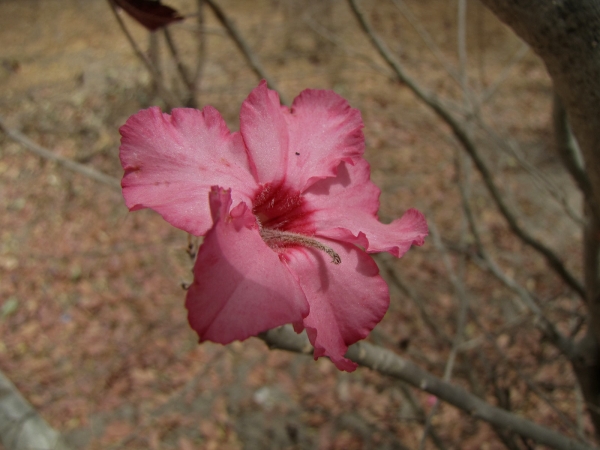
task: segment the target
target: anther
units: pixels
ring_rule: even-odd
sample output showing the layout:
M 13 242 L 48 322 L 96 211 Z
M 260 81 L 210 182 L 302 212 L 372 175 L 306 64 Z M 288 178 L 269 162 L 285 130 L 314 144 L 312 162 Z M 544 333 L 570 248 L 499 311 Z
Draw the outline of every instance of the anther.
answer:
M 274 243 L 278 242 L 284 245 L 292 245 L 292 244 L 315 248 L 328 254 L 332 258 L 332 262 L 337 265 L 341 263 L 341 257 L 331 248 L 314 239 L 304 235 L 283 231 L 261 228 L 260 231 L 261 236 L 264 241 L 271 246 L 269 243 Z

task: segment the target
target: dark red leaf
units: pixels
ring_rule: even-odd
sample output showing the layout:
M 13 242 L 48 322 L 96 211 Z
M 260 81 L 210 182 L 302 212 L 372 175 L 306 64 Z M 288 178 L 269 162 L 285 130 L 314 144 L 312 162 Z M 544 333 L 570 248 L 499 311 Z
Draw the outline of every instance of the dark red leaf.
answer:
M 176 10 L 160 3 L 160 0 L 111 0 L 117 5 L 125 11 L 138 22 L 149 30 L 154 31 L 169 24 L 183 19 Z

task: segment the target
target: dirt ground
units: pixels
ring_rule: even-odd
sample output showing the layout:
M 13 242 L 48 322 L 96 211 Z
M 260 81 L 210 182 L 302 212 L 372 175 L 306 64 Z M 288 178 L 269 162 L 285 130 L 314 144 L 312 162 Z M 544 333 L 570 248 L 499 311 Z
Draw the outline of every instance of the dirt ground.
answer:
M 209 343 L 199 345 L 186 320 L 181 283 L 191 279 L 186 236 L 150 211 L 128 212 L 118 191 L 35 156 L 0 132 L 0 367 L 51 425 L 62 431 L 75 448 L 104 449 L 417 449 L 431 397 L 363 368 L 351 374 L 338 372 L 330 362 L 267 349 L 257 338 L 225 347 Z M 307 87 L 334 89 L 362 111 L 373 180 L 382 188 L 381 217 L 389 221 L 411 206 L 422 209 L 448 242 L 458 241 L 465 226 L 455 182 L 456 145 L 447 129 L 403 86 L 396 82 L 360 30 L 344 2 L 260 1 L 224 0 L 220 2 L 289 99 Z M 149 74 L 133 54 L 105 0 L 1 0 L 0 5 L 0 117 L 34 141 L 56 153 L 120 178 L 118 127 L 138 109 L 162 102 L 151 93 Z M 510 390 L 512 409 L 554 429 L 569 432 L 550 407 L 528 391 L 514 369 L 515 364 L 530 375 L 557 407 L 575 422 L 574 376 L 552 348 L 542 344 L 526 316 L 520 329 L 506 325 L 522 318 L 504 287 L 469 266 L 462 272 L 483 321 L 513 363 L 495 372 L 500 388 Z M 496 131 L 522 147 L 525 158 L 565 189 L 568 201 L 577 211 L 579 199 L 553 157 L 550 122 L 551 86 L 542 64 L 526 50 L 482 110 Z M 579 309 L 564 286 L 548 274 L 545 264 L 510 236 L 473 172 L 472 196 L 484 228 L 483 238 L 510 274 L 545 298 L 548 314 L 568 329 L 567 314 Z M 576 272 L 580 257 L 573 244 L 580 235 L 558 205 L 536 194 L 538 187 L 511 155 L 493 150 L 492 140 L 480 140 L 508 196 L 536 235 L 547 240 Z M 214 17 L 207 13 L 205 66 L 197 102 L 215 106 L 236 130 L 240 104 L 258 81 Z M 459 87 L 391 2 L 361 2 L 391 48 L 417 80 L 458 105 L 464 103 Z M 369 339 L 403 354 L 441 376 L 449 348 L 437 342 L 414 304 L 393 285 L 391 310 Z M 477 3 L 468 1 L 467 43 L 469 83 L 479 91 L 494 85 L 522 44 Z M 438 321 L 451 334 L 457 306 L 438 253 L 431 241 L 391 265 L 421 296 Z M 443 404 L 431 423 L 447 449 L 504 449 L 492 429 Z M 442 51 L 448 63 L 456 68 L 456 1 L 406 1 Z M 193 19 L 171 27 L 186 58 L 193 61 Z M 455 382 L 468 386 L 470 354 L 465 352 L 458 361 Z M 126 22 L 142 48 L 148 47 L 148 33 L 126 17 Z M 167 1 L 185 13 L 193 13 L 193 1 Z M 331 31 L 337 44 L 315 32 L 315 22 Z M 468 339 L 476 339 L 481 333 L 471 321 L 466 329 Z M 498 362 L 493 349 L 481 345 L 476 351 L 488 352 L 491 366 Z M 174 76 L 174 66 L 164 63 L 167 82 Z M 497 400 L 483 387 L 481 395 L 493 403 Z M 424 448 L 437 448 L 430 438 Z

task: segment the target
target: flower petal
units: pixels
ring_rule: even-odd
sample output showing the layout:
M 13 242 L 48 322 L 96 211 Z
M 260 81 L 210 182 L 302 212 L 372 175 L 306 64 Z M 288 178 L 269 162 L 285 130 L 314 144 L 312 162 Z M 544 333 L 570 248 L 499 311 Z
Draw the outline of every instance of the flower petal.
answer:
M 281 106 L 279 96 L 276 92 L 267 88 L 266 81 L 263 80 L 249 95 L 242 104 L 240 114 L 240 130 L 249 153 L 253 171 L 258 182 L 263 183 L 278 183 L 285 179 L 288 156 L 288 134 L 287 125 L 284 118 L 284 112 L 286 108 Z
M 286 184 L 295 189 L 302 192 L 317 180 L 327 177 L 335 176 L 336 170 L 341 161 L 351 162 L 364 154 L 364 146 L 363 123 L 360 112 L 356 109 L 350 107 L 347 101 L 333 91 L 308 89 L 301 92 L 292 104 L 291 113 L 285 115 L 289 130 L 289 154 Z
M 127 206 L 132 210 L 151 208 L 163 216 L 169 223 L 194 235 L 203 235 L 212 225 L 208 200 L 208 193 L 211 186 L 217 184 L 226 188 L 233 188 L 233 206 L 243 201 L 249 204 L 257 185 L 251 173 L 245 148 L 239 133 L 230 133 L 223 119 L 216 109 L 207 106 L 202 111 L 184 108 L 173 109 L 171 115 L 163 113 L 156 107 L 143 110 L 129 118 L 120 129 L 121 135 L 120 157 L 125 173 L 122 181 L 123 193 Z
M 243 202 L 231 210 L 231 192 L 215 187 L 210 191 L 210 205 L 215 225 L 207 234 L 201 247 L 194 268 L 194 281 L 187 293 L 186 304 L 190 325 L 198 334 L 201 342 L 205 340 L 226 344 L 234 340 L 243 340 L 266 330 L 289 323 L 301 321 L 308 313 L 309 307 L 305 297 L 297 282 L 280 260 L 279 255 L 268 247 L 261 238 L 255 218 Z
M 341 264 L 332 264 L 328 255 L 317 250 L 300 247 L 289 249 L 285 254 L 285 260 L 291 271 L 296 277 L 310 304 L 310 313 L 303 321 L 303 325 L 307 330 L 308 337 L 315 348 L 315 359 L 321 356 L 328 356 L 340 370 L 353 371 L 357 365 L 344 357 L 348 346 L 366 337 L 375 326 L 383 317 L 389 305 L 389 292 L 386 282 L 378 275 L 379 269 L 371 257 L 353 245 L 322 239 L 323 244 L 331 247 L 341 258 Z M 295 327 L 296 331 L 302 331 L 296 322 Z
M 413 245 L 422 245 L 428 233 L 428 228 L 424 216 L 415 209 L 410 209 L 400 218 L 389 224 L 382 224 L 378 219 L 376 213 L 379 207 L 379 190 L 370 180 L 370 169 L 368 163 L 362 159 L 356 161 L 353 166 L 342 162 L 338 168 L 337 177 L 320 180 L 305 192 L 303 196 L 306 203 L 306 209 L 311 212 L 306 214 L 307 220 L 312 222 L 316 230 L 315 235 L 360 245 L 369 253 L 387 251 L 397 257 L 401 256 Z

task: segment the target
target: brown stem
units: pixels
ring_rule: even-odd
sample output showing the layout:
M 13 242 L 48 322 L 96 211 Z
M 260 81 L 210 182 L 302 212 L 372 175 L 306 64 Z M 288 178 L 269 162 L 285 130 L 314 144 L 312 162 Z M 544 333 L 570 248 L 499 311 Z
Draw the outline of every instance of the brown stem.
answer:
M 249 46 L 233 22 L 227 16 L 221 7 L 213 0 L 204 0 L 207 5 L 211 8 L 217 18 L 225 28 L 232 39 L 245 58 L 249 65 L 259 78 L 266 80 L 270 88 L 278 92 L 282 103 L 285 104 L 289 104 L 273 79 L 269 76 L 256 54 L 252 52 Z
M 28 138 L 17 130 L 10 129 L 0 116 L 0 130 L 3 130 L 7 136 L 16 141 L 35 154 L 45 159 L 54 161 L 69 169 L 101 183 L 105 184 L 116 190 L 120 191 L 121 187 L 119 179 L 111 176 L 85 165 L 81 164 L 59 155 L 47 149 L 40 146 Z
M 449 125 L 457 139 L 471 158 L 480 173 L 488 191 L 513 232 L 518 238 L 544 256 L 550 266 L 569 286 L 583 298 L 585 297 L 585 291 L 582 285 L 566 268 L 560 259 L 551 249 L 528 233 L 519 223 L 515 214 L 509 207 L 502 196 L 489 169 L 480 154 L 475 144 L 470 138 L 466 131 L 446 108 L 432 95 L 427 93 L 411 78 L 405 72 L 402 66 L 393 56 L 383 41 L 379 38 L 358 6 L 357 0 L 348 0 L 352 10 L 364 31 L 380 54 L 394 71 L 400 81 L 410 88 L 412 92 L 434 111 L 441 119 Z
M 119 14 L 116 6 L 112 0 L 107 0 L 122 31 L 123 32 L 139 60 L 143 63 L 150 73 L 157 88 L 160 96 L 166 104 L 168 108 L 173 108 L 180 105 L 181 103 L 171 91 L 165 87 L 161 80 L 161 77 L 158 70 L 144 54 L 136 43 Z
M 200 89 L 200 85 L 202 77 L 206 55 L 206 36 L 204 28 L 205 24 L 204 7 L 204 0 L 197 0 L 197 21 L 198 31 L 196 35 L 198 48 L 197 49 L 197 62 L 194 74 L 193 73 L 194 94 L 198 93 Z
M 483 420 L 489 423 L 555 449 L 563 450 L 592 450 L 593 447 L 569 438 L 562 434 L 537 424 L 517 415 L 491 405 L 460 387 L 443 381 L 409 361 L 403 358 L 389 350 L 361 341 L 351 346 L 345 356 L 363 367 L 367 367 L 380 373 L 405 382 L 417 388 L 427 392 L 461 409 L 475 418 Z M 312 348 L 306 336 L 297 334 L 288 325 L 262 333 L 259 337 L 271 348 L 281 349 L 304 354 L 312 354 Z
M 592 197 L 592 188 L 584 167 L 581 152 L 573 135 L 569 124 L 566 110 L 562 101 L 556 92 L 554 92 L 553 99 L 553 124 L 555 136 L 555 140 L 558 154 L 563 164 L 572 177 L 575 182 L 586 198 Z
M 187 97 L 184 103 L 185 106 L 194 108 L 197 107 L 195 99 L 195 85 L 194 81 L 191 77 L 187 68 L 181 58 L 179 52 L 168 28 L 164 26 L 163 31 L 168 49 L 175 63 L 181 79 L 187 90 Z

